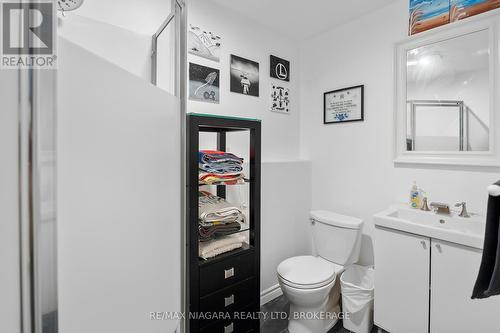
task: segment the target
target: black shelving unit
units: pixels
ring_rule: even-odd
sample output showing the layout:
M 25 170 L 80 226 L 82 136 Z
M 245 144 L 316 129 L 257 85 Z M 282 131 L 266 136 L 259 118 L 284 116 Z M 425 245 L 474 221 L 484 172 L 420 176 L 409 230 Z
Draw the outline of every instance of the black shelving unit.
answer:
M 192 317 L 188 321 L 188 332 L 193 333 L 201 332 L 205 333 L 236 333 L 259 332 L 259 318 L 248 319 L 247 315 L 260 312 L 260 250 L 261 178 L 261 124 L 259 120 L 196 114 L 188 114 L 187 119 L 187 206 L 187 264 L 187 290 L 188 310 Z M 208 260 L 198 259 L 198 217 L 199 169 L 198 165 L 199 139 L 200 132 L 216 132 L 217 150 L 226 151 L 227 132 L 244 131 L 249 132 L 249 173 L 249 177 L 245 184 L 232 186 L 249 186 L 249 209 L 247 219 L 249 223 L 249 242 L 241 248 L 220 255 Z M 206 319 L 198 316 L 221 312 L 228 314 L 227 318 Z M 232 185 L 217 185 L 217 195 L 226 199 L 226 187 Z M 242 314 L 246 317 L 242 320 Z

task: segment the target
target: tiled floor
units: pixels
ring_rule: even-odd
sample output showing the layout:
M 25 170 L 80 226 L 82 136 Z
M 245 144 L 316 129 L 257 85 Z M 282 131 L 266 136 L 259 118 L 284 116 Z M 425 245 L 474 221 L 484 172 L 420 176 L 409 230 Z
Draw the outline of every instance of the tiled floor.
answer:
M 267 313 L 266 318 L 261 320 L 261 333 L 288 333 L 287 325 L 288 323 L 287 319 L 271 318 L 270 313 L 288 313 L 289 309 L 289 304 L 284 296 L 280 296 L 280 297 L 266 304 L 261 307 L 261 311 Z M 327 333 L 347 333 L 350 332 L 343 328 L 342 322 L 340 321 Z M 378 332 L 376 327 L 372 328 L 372 333 L 376 333 Z

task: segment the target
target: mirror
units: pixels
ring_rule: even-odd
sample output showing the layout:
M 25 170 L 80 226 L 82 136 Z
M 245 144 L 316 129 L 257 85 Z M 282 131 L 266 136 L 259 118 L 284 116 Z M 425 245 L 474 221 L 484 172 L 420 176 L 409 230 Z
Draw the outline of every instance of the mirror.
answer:
M 406 49 L 406 140 L 404 144 L 406 151 L 437 152 L 486 152 L 490 150 L 490 72 L 490 32 L 486 29 Z

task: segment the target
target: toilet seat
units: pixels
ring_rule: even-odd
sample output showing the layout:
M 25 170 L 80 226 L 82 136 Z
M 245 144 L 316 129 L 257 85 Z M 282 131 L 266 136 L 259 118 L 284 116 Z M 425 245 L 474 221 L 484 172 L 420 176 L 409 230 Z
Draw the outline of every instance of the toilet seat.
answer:
M 281 282 L 293 288 L 302 289 L 311 289 L 323 287 L 335 281 L 338 270 L 338 266 L 320 257 L 308 256 L 298 256 L 287 259 L 280 264 L 277 269 L 279 278 L 281 279 Z

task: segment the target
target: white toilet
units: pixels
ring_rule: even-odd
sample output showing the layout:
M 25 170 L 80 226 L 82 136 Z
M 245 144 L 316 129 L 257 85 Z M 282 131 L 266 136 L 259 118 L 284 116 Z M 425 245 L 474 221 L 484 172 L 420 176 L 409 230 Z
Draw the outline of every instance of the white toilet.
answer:
M 325 333 L 336 324 L 340 307 L 339 303 L 340 297 L 340 275 L 347 266 L 357 262 L 359 255 L 361 240 L 361 229 L 363 220 L 326 211 L 313 211 L 310 212 L 313 242 L 317 256 L 300 256 L 289 258 L 280 263 L 278 267 L 278 279 L 283 293 L 290 302 L 290 314 L 288 327 L 289 333 Z

